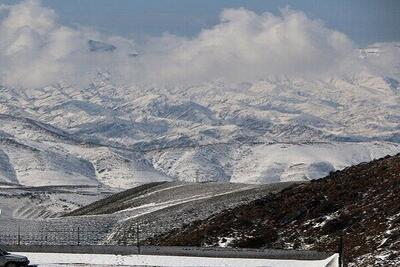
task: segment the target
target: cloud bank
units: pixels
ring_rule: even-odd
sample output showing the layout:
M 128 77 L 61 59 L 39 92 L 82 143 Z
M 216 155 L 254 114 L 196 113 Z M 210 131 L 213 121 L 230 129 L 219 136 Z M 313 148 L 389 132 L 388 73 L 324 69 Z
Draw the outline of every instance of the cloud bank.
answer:
M 5 13 L 0 24 L 0 84 L 15 87 L 39 87 L 63 81 L 82 86 L 88 85 L 96 72 L 109 72 L 113 78 L 124 83 L 200 83 L 212 80 L 225 80 L 231 82 L 237 82 L 264 78 L 277 75 L 285 75 L 299 77 L 321 77 L 339 75 L 362 71 L 368 64 L 361 62 L 358 51 L 350 39 L 342 33 L 328 28 L 320 21 L 308 18 L 304 13 L 287 9 L 282 10 L 280 16 L 269 13 L 258 14 L 245 9 L 225 9 L 220 16 L 220 23 L 209 29 L 204 29 L 194 39 L 165 34 L 164 36 L 151 38 L 140 47 L 132 40 L 117 36 L 105 36 L 92 29 L 83 27 L 73 28 L 64 26 L 58 23 L 57 14 L 52 10 L 43 6 L 39 0 L 26 0 L 11 6 L 0 6 L 0 12 Z M 382 61 L 377 69 L 384 70 L 386 61 Z

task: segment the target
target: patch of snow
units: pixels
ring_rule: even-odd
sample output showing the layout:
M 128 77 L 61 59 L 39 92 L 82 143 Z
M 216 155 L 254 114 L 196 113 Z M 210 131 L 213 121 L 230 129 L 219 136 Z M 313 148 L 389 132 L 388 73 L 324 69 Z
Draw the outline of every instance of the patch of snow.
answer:
M 229 237 L 221 237 L 223 238 L 219 238 L 218 245 L 220 247 L 227 247 L 229 246 L 231 242 L 235 240 L 235 238 Z

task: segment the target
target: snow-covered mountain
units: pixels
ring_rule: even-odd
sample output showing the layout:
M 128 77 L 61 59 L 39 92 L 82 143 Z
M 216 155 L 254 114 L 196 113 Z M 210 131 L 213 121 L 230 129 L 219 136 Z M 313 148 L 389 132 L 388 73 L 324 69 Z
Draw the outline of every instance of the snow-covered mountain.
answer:
M 147 182 L 179 180 L 186 181 L 226 181 L 248 183 L 260 183 L 312 179 L 327 175 L 331 171 L 386 155 L 400 152 L 400 99 L 399 72 L 395 69 L 391 78 L 363 73 L 359 75 L 339 78 L 304 80 L 279 77 L 237 84 L 215 82 L 192 86 L 121 85 L 113 81 L 113 77 L 107 73 L 97 73 L 90 86 L 84 88 L 73 86 L 65 82 L 41 88 L 29 88 L 25 89 L 0 87 L 0 181 L 5 184 L 18 184 L 30 186 L 49 185 L 105 185 L 124 188 Z M 362 57 L 380 57 L 382 53 L 377 46 L 363 51 Z

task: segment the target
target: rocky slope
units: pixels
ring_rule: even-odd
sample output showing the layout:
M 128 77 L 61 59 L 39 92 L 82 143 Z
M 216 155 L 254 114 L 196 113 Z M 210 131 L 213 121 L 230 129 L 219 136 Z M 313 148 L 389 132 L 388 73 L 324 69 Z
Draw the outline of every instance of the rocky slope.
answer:
M 228 210 L 204 220 L 192 223 L 180 229 L 176 229 L 167 234 L 148 240 L 147 243 L 162 245 L 230 246 L 235 247 L 256 247 L 298 249 L 313 249 L 333 251 L 337 250 L 337 243 L 340 236 L 344 237 L 346 257 L 351 266 L 398 266 L 400 261 L 400 154 L 392 157 L 388 157 L 351 167 L 335 172 L 324 178 L 299 185 L 295 185 L 276 194 L 270 194 L 249 204 Z
M 65 219 L 93 218 L 93 220 L 104 221 L 115 220 L 106 242 L 110 244 L 136 244 L 136 238 L 135 234 L 137 225 L 140 225 L 140 239 L 145 239 L 161 233 L 165 233 L 186 223 L 205 218 L 229 208 L 250 202 L 272 192 L 278 192 L 294 183 L 279 183 L 264 185 L 252 185 L 236 183 L 215 182 L 197 183 L 168 182 L 164 183 L 151 183 L 121 192 L 76 210 L 66 215 Z

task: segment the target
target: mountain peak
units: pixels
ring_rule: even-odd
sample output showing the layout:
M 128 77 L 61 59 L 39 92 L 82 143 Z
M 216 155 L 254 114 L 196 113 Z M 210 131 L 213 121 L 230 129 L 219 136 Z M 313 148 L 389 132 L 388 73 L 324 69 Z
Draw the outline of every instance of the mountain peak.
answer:
M 111 52 L 117 49 L 117 47 L 111 44 L 106 43 L 104 42 L 92 40 L 89 40 L 88 42 L 89 50 L 92 52 Z

